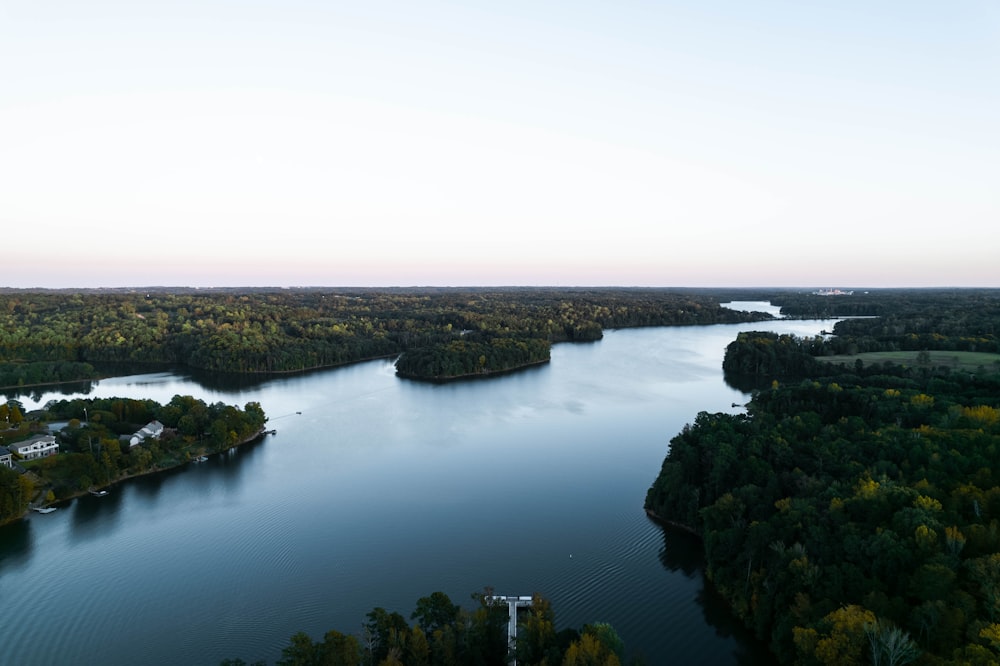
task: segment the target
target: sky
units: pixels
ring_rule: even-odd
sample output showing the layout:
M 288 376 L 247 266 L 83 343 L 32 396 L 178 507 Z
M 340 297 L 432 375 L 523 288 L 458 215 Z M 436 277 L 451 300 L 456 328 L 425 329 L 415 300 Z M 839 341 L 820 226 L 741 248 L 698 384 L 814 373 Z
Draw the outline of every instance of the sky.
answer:
M 633 286 L 1000 287 L 1000 4 L 995 0 L 843 0 L 823 3 L 792 0 L 445 1 L 229 0 L 0 0 L 0 287 L 271 286 Z

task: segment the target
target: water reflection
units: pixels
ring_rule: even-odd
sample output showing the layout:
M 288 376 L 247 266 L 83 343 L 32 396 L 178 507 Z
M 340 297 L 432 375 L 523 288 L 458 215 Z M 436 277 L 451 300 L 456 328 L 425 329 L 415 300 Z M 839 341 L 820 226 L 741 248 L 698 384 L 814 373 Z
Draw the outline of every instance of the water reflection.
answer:
M 40 404 L 43 399 L 47 400 L 60 399 L 55 394 L 67 396 L 81 394 L 86 395 L 93 391 L 98 382 L 94 381 L 82 381 L 50 385 L 21 388 L 4 388 L 0 393 L 6 399 L 16 400 L 23 403 L 25 399 L 33 404 Z
M 698 537 L 681 529 L 663 526 L 664 545 L 659 554 L 660 560 L 668 571 L 680 571 L 690 578 L 700 575 L 702 567 L 702 543 Z
M 244 483 L 246 474 L 252 461 L 261 454 L 263 444 L 269 439 L 273 438 L 273 435 L 266 435 L 243 445 L 209 457 L 208 462 L 197 464 L 205 469 L 206 473 L 210 472 L 214 481 L 220 482 L 223 487 L 230 490 L 240 487 Z
M 727 604 L 707 579 L 697 599 L 697 603 L 702 607 L 706 624 L 714 628 L 717 637 L 734 639 L 732 655 L 735 663 L 740 666 L 760 666 L 778 663 L 774 656 L 759 642 L 754 637 L 751 631 L 742 625 L 733 615 Z
M 702 610 L 706 625 L 712 627 L 716 636 L 725 639 L 732 639 L 733 649 L 732 655 L 734 663 L 740 666 L 756 666 L 776 663 L 775 659 L 741 622 L 734 615 L 725 601 L 703 574 L 702 543 L 698 537 L 684 530 L 663 525 L 663 547 L 659 552 L 660 561 L 669 572 L 681 572 L 690 579 L 699 579 L 702 584 L 695 601 Z
M 0 572 L 6 573 L 23 567 L 30 563 L 33 543 L 31 519 L 24 519 L 0 528 Z
M 70 522 L 70 532 L 74 539 L 79 541 L 94 538 L 105 535 L 119 524 L 123 500 L 123 494 L 116 488 L 111 488 L 108 495 L 100 497 L 88 496 L 77 498 L 74 502 L 73 516 Z

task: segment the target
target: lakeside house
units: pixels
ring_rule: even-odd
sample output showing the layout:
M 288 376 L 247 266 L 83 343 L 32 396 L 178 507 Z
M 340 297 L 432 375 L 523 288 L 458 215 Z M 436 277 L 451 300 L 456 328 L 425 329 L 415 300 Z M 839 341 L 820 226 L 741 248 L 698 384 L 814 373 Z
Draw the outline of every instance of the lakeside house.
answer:
M 138 431 L 133 434 L 129 440 L 129 444 L 130 448 L 138 445 L 148 438 L 158 439 L 164 430 L 163 424 L 155 420 L 147 424 Z
M 7 448 L 16 456 L 20 459 L 27 460 L 32 460 L 57 454 L 59 451 L 59 446 L 54 435 L 38 435 L 24 441 L 8 445 Z
M 0 465 L 13 469 L 14 465 L 13 460 L 13 454 L 8 448 L 4 446 L 0 446 Z

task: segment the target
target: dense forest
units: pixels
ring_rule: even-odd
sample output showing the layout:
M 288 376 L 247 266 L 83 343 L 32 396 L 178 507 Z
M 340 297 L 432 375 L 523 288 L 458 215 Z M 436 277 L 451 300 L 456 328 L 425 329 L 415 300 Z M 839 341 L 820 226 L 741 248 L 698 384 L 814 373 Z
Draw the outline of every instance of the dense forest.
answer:
M 618 666 L 623 663 L 625 647 L 614 628 L 605 623 L 587 624 L 579 631 L 572 629 L 556 630 L 555 614 L 551 603 L 540 595 L 533 595 L 531 605 L 518 610 L 518 632 L 514 653 L 510 654 L 507 635 L 509 612 L 508 603 L 494 598 L 490 590 L 472 595 L 476 607 L 469 611 L 452 602 L 444 592 L 435 592 L 418 600 L 410 619 L 415 621 L 412 627 L 403 615 L 378 607 L 367 614 L 359 635 L 330 630 L 318 642 L 301 632 L 292 636 L 276 666 L 505 666 L 512 655 L 521 666 Z M 223 660 L 219 666 L 247 666 L 247 662 L 240 657 Z M 250 666 L 265 666 L 265 661 L 253 661 Z
M 162 405 L 154 401 L 126 398 L 80 399 L 54 401 L 27 419 L 16 400 L 0 405 L 0 445 L 12 444 L 46 431 L 45 423 L 64 420 L 68 424 L 58 436 L 60 451 L 58 455 L 18 463 L 27 471 L 24 475 L 0 465 L 0 524 L 19 518 L 38 495 L 41 504 L 65 499 L 126 478 L 176 466 L 200 455 L 222 451 L 252 439 L 260 434 L 268 418 L 258 403 L 248 402 L 243 409 L 221 403 L 207 404 L 190 396 L 175 396 L 169 403 Z M 153 420 L 159 421 L 165 428 L 161 437 L 145 439 L 140 445 L 130 446 L 129 436 Z
M 756 392 L 745 414 L 701 414 L 677 436 L 647 497 L 646 509 L 659 519 L 688 527 L 703 537 L 708 575 L 738 614 L 785 664 L 1000 664 L 1000 356 L 995 355 L 1000 331 L 1000 306 L 995 296 L 937 299 L 931 293 L 881 305 L 884 316 L 838 322 L 831 337 L 804 339 L 768 333 L 744 333 L 727 348 L 724 365 L 728 374 L 771 378 L 770 387 Z M 977 349 L 979 365 L 959 371 L 935 363 L 930 348 L 958 355 Z M 897 362 L 881 360 L 886 350 L 904 352 Z M 840 353 L 852 353 L 852 364 L 833 364 Z
M 0 386 L 24 386 L 45 381 L 94 378 L 99 373 L 91 366 L 112 363 L 185 365 L 197 369 L 235 373 L 265 373 L 298 371 L 402 354 L 402 372 L 410 377 L 440 379 L 452 376 L 486 374 L 546 361 L 551 343 L 599 339 L 604 329 L 641 326 L 706 324 L 761 320 L 767 315 L 723 309 L 713 294 L 652 289 L 510 289 L 284 289 L 264 290 L 36 291 L 0 290 Z

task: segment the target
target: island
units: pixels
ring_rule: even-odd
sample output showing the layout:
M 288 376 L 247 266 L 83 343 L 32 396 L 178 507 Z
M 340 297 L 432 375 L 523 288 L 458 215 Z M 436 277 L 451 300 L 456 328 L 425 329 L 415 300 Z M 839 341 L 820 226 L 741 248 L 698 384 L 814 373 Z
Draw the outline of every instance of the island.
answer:
M 550 362 L 550 344 L 548 340 L 530 337 L 510 336 L 488 336 L 471 333 L 457 340 L 413 349 L 406 352 L 397 360 L 396 367 L 397 375 L 401 377 L 439 382 L 452 380 L 487 377 L 511 372 L 519 369 Z

